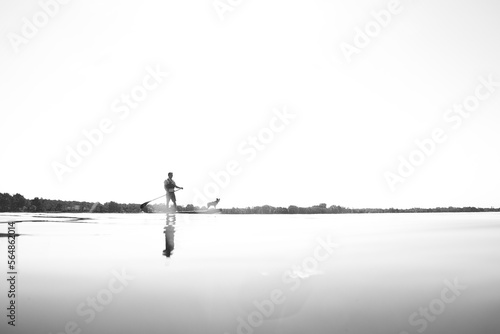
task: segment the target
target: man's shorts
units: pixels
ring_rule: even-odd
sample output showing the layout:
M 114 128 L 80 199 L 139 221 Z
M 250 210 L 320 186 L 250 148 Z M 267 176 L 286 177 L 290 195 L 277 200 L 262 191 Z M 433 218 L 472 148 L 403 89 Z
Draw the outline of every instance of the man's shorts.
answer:
M 173 201 L 177 201 L 176 200 L 175 192 L 167 192 L 167 196 Z

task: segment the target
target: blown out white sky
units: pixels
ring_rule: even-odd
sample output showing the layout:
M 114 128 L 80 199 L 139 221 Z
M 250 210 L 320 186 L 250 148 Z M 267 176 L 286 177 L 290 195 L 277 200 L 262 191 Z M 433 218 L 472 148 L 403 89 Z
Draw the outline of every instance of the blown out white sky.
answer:
M 389 1 L 315 0 L 244 0 L 221 20 L 210 0 L 170 1 L 115 1 L 74 0 L 60 7 L 59 12 L 16 54 L 7 33 L 20 33 L 25 17 L 29 19 L 41 9 L 37 1 L 3 1 L 0 5 L 0 140 L 0 191 L 54 199 L 140 203 L 162 194 L 167 172 L 173 171 L 175 181 L 186 189 L 178 193 L 178 204 L 193 203 L 196 189 L 203 193 L 212 173 L 224 170 L 228 162 L 237 160 L 241 171 L 206 199 L 221 198 L 220 207 L 265 205 L 286 206 L 291 204 L 306 206 L 322 203 L 359 207 L 499 206 L 500 168 L 500 89 L 455 130 L 442 119 L 446 110 L 475 92 L 479 77 L 492 75 L 500 81 L 499 2 L 492 0 L 464 1 L 401 1 L 402 11 L 349 64 L 340 50 L 340 43 L 353 41 L 355 30 L 373 20 L 370 13 L 387 7 Z M 383 176 L 388 171 L 396 172 L 399 156 L 407 157 L 416 147 L 413 141 L 429 137 L 438 126 L 450 137 L 393 192 Z M 111 110 L 113 101 L 143 81 L 147 66 L 168 71 L 170 76 L 123 120 Z M 82 162 L 58 180 L 52 163 L 64 163 L 68 150 L 86 138 L 81 133 L 97 127 L 107 117 L 115 126 Z M 247 138 L 260 132 L 273 118 L 273 108 L 285 106 L 297 117 L 249 162 L 238 150 L 239 145 L 249 145 Z

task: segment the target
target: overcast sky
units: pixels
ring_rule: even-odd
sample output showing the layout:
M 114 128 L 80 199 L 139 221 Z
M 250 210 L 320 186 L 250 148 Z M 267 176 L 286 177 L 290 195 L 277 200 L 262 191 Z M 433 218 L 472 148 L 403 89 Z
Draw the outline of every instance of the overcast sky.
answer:
M 186 189 L 177 193 L 178 205 L 221 198 L 220 207 L 311 205 L 322 203 L 356 207 L 499 206 L 500 171 L 500 46 L 498 42 L 500 4 L 493 0 L 462 1 L 286 0 L 93 1 L 12 0 L 0 2 L 0 107 L 2 117 L 0 125 L 0 191 L 54 199 L 143 203 L 163 193 L 163 181 L 172 170 L 176 183 Z

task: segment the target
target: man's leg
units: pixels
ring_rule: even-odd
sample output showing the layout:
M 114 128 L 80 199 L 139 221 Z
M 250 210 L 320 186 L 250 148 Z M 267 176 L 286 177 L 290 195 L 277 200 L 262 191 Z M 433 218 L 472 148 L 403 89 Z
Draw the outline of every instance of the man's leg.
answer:
M 173 203 L 175 213 L 177 211 L 176 198 L 175 193 L 171 193 L 171 199 Z

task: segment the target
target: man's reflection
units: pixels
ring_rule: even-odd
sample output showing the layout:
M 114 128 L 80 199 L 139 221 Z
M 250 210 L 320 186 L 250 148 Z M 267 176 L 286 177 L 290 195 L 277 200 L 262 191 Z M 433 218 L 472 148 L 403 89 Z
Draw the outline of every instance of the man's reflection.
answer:
M 165 250 L 163 251 L 163 255 L 167 257 L 171 257 L 172 254 L 174 249 L 174 238 L 175 230 L 176 216 L 175 214 L 167 213 L 166 218 L 166 225 L 164 229 L 165 237 Z

